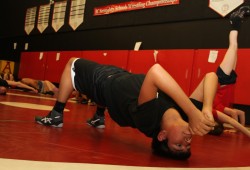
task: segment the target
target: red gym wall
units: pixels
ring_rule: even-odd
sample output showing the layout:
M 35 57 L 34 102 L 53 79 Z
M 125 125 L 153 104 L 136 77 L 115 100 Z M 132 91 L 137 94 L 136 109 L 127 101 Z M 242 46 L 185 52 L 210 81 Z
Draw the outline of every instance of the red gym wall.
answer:
M 186 94 L 190 94 L 198 84 L 207 72 L 215 71 L 222 60 L 227 49 L 214 49 L 218 51 L 217 60 L 213 63 L 208 62 L 208 57 L 211 49 L 174 49 L 172 50 L 142 50 L 138 51 L 128 50 L 109 50 L 87 51 L 55 51 L 33 52 L 21 52 L 20 67 L 18 75 L 19 78 L 29 77 L 35 79 L 48 80 L 55 83 L 59 83 L 61 75 L 65 65 L 70 58 L 73 57 L 83 58 L 95 61 L 102 64 L 108 64 L 115 65 L 134 73 L 146 73 L 153 64 L 158 63 L 161 65 L 171 74 L 184 90 Z M 237 67 L 238 79 L 235 88 L 235 95 L 234 102 L 235 104 L 250 105 L 250 98 L 246 95 L 250 93 L 250 89 L 246 86 L 250 84 L 250 80 L 248 74 L 250 70 L 249 64 L 250 60 L 249 56 L 250 52 L 250 49 L 239 49 L 238 54 L 238 60 Z

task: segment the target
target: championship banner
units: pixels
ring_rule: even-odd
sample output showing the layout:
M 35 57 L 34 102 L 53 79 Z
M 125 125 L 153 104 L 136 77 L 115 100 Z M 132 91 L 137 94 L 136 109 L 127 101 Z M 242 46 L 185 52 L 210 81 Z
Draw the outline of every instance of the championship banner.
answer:
M 137 0 L 133 1 L 127 2 L 122 3 L 99 7 L 94 8 L 94 16 L 105 15 L 114 13 L 130 11 L 134 10 L 138 10 L 142 9 L 159 7 L 164 6 L 171 5 L 175 5 L 180 3 L 180 0 Z
M 50 4 L 46 5 L 44 5 L 40 6 L 39 10 L 38 23 L 37 27 L 41 34 L 48 26 L 49 22 L 50 6 Z
M 244 0 L 209 0 L 209 7 L 219 14 L 224 17 L 232 11 L 239 6 L 244 3 Z
M 25 32 L 29 35 L 32 30 L 33 30 L 35 26 L 35 22 L 36 16 L 37 7 L 35 7 L 27 9 L 26 13 L 25 24 Z
M 73 30 L 76 30 L 79 25 L 83 23 L 84 19 L 84 15 L 85 7 L 86 0 L 72 0 L 71 5 L 70 11 L 69 24 Z
M 65 15 L 67 3 L 67 1 L 64 1 L 60 2 L 56 2 L 54 5 L 53 17 L 52 22 L 52 26 L 53 28 L 56 32 L 64 25 Z

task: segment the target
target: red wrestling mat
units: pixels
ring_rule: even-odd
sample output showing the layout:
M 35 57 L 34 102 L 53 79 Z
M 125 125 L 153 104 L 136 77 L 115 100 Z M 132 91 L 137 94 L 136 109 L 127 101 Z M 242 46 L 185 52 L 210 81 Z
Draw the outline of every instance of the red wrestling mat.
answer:
M 151 140 L 136 130 L 131 128 L 121 128 L 112 121 L 108 115 L 106 118 L 106 127 L 103 131 L 90 127 L 85 123 L 88 118 L 90 118 L 95 111 L 95 106 L 90 106 L 72 102 L 67 103 L 66 108 L 71 111 L 64 113 L 64 128 L 58 128 L 44 127 L 34 122 L 34 116 L 39 115 L 44 116 L 48 114 L 48 110 L 40 110 L 39 106 L 53 106 L 55 101 L 48 97 L 21 92 L 11 91 L 5 96 L 0 96 L 0 102 L 14 102 L 35 104 L 37 109 L 28 108 L 24 108 L 8 105 L 0 104 L 0 158 L 7 158 L 5 159 L 0 159 L 1 169 L 47 169 L 63 169 L 63 167 L 70 169 L 89 169 L 90 166 L 92 170 L 101 169 L 136 169 L 159 169 L 163 168 L 173 169 L 177 168 L 181 169 L 188 168 L 210 168 L 235 169 L 235 167 L 245 167 L 240 169 L 250 169 L 250 139 L 239 133 L 225 133 L 219 137 L 207 135 L 203 137 L 194 136 L 192 143 L 192 154 L 191 158 L 185 161 L 180 161 L 163 158 L 153 154 L 150 147 Z M 30 160 L 32 161 L 23 161 L 5 160 L 7 159 Z

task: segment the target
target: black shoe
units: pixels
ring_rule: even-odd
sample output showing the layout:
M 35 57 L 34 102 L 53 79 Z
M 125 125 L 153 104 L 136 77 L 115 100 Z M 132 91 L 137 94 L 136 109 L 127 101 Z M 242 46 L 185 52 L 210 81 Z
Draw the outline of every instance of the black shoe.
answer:
M 249 15 L 250 15 L 250 6 L 244 6 L 240 7 L 237 11 L 233 12 L 230 16 L 230 23 L 233 25 L 240 25 L 241 21 L 242 22 L 244 18 L 244 16 Z
M 53 110 L 48 114 L 48 115 L 44 117 L 36 116 L 35 119 L 36 122 L 42 125 L 48 126 L 59 127 L 63 127 L 63 116 L 62 114 L 57 112 Z
M 94 117 L 88 120 L 87 119 L 87 124 L 96 128 L 105 128 L 105 118 L 101 116 L 99 116 L 95 114 Z

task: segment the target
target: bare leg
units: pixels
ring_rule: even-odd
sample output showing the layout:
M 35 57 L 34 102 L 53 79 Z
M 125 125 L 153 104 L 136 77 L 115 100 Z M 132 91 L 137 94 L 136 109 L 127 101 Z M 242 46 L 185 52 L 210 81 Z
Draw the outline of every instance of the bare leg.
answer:
M 237 113 L 237 114 L 239 117 L 240 122 L 244 127 L 245 125 L 245 112 L 241 110 L 235 109 L 234 109 Z
M 208 73 L 202 80 L 200 83 L 190 96 L 190 98 L 192 98 L 199 101 L 212 106 L 213 101 L 215 94 L 217 90 L 218 83 L 217 82 L 218 79 L 215 73 Z
M 229 35 L 229 47 L 225 56 L 221 64 L 220 65 L 221 69 L 223 70 L 225 74 L 230 75 L 233 69 L 234 70 L 235 70 L 237 61 L 237 56 L 238 44 L 237 40 L 238 36 L 238 31 L 234 30 L 232 30 Z M 230 116 L 236 120 L 237 122 L 238 120 L 239 117 L 242 125 L 245 125 L 245 114 L 243 111 L 227 107 L 225 107 L 224 112 L 226 114 Z
M 44 93 L 49 92 L 53 92 L 54 93 L 54 97 L 57 97 L 58 96 L 58 92 L 59 90 L 54 84 L 47 80 L 45 80 L 44 83 Z
M 203 79 L 191 95 L 190 98 L 192 98 L 201 102 L 203 102 L 203 106 L 202 111 L 204 113 L 208 116 L 210 120 L 213 120 L 212 112 L 213 104 L 214 97 L 216 93 L 218 84 L 218 78 L 215 73 L 208 73 Z
M 44 83 L 45 87 L 44 85 L 44 90 L 45 92 L 49 91 L 53 91 L 56 87 L 57 88 L 54 84 L 47 80 L 45 80 Z
M 214 73 L 208 73 L 205 78 L 204 81 L 204 92 L 203 105 L 203 109 L 209 109 L 207 108 L 212 109 L 209 111 L 212 111 L 213 103 L 215 95 L 217 90 L 218 84 L 218 78 L 216 74 Z
M 237 60 L 237 56 L 238 42 L 237 44 L 238 31 L 234 30 L 232 30 L 229 35 L 229 47 L 225 55 L 223 60 L 220 65 L 221 69 L 223 70 L 225 74 L 230 75 L 231 71 L 235 69 Z
M 71 76 L 71 66 L 74 59 L 75 58 L 73 58 L 69 60 L 69 61 L 66 65 L 61 77 L 61 79 L 59 87 L 59 92 L 57 98 L 57 100 L 52 110 L 48 115 L 44 117 L 36 116 L 35 119 L 36 122 L 43 125 L 57 127 L 63 127 L 63 111 L 65 107 L 67 101 L 69 97 L 73 91 L 73 88 Z
M 231 108 L 225 107 L 224 112 L 224 113 L 228 115 L 237 121 L 239 120 L 240 123 L 244 126 L 245 126 L 245 112 L 241 110 Z
M 38 81 L 30 78 L 24 78 L 20 81 L 23 83 L 36 89 L 39 89 L 38 85 Z
M 225 106 L 223 113 L 224 113 L 229 116 L 236 120 L 237 121 L 238 121 L 238 117 L 237 113 L 234 109 L 226 107 Z
M 57 102 L 58 101 L 62 103 L 66 103 L 67 101 L 74 89 L 73 88 L 71 76 L 71 67 L 72 63 L 75 59 L 76 58 L 71 58 L 66 65 L 64 70 L 62 74 L 59 86 L 59 90 L 57 98 Z

